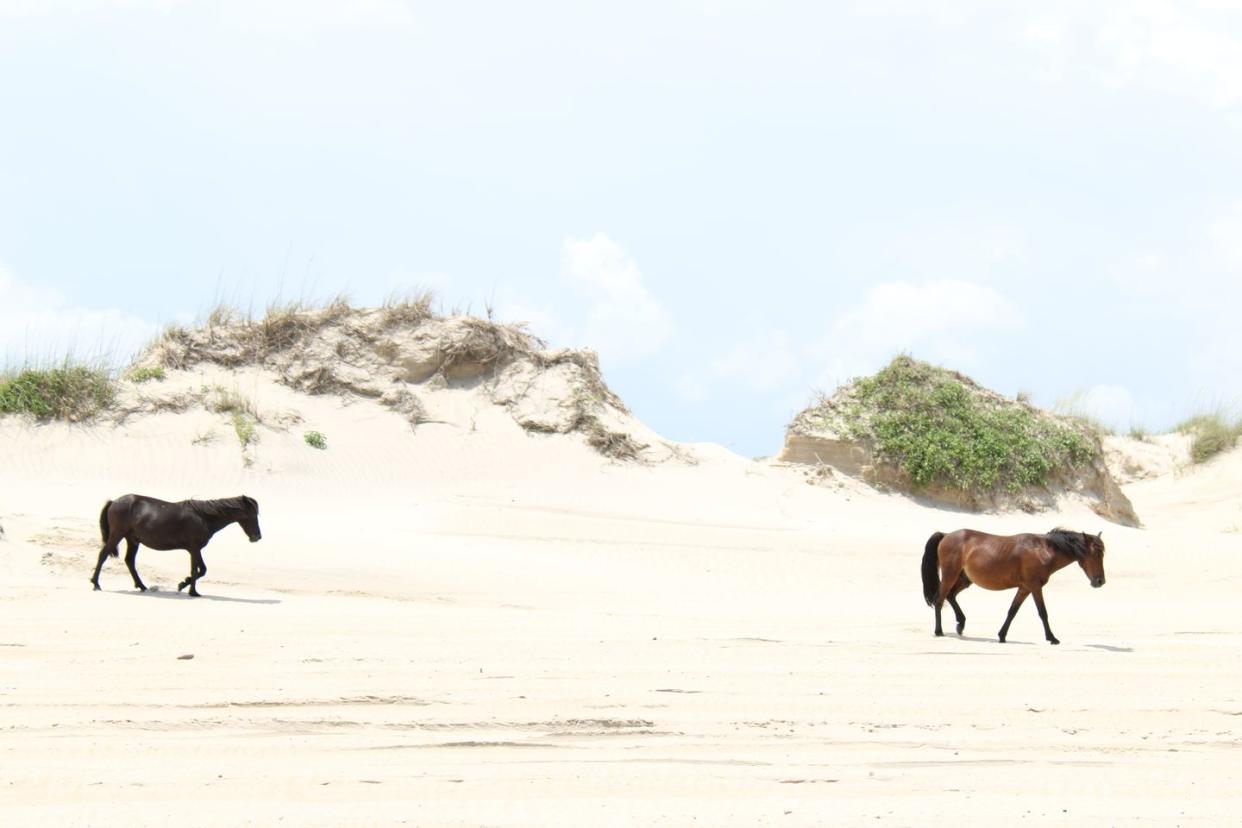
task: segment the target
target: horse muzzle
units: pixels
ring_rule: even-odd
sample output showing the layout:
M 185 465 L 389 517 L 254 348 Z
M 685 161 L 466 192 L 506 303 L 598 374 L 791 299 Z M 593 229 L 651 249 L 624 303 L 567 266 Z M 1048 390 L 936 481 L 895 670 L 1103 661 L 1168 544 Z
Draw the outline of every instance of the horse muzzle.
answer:
M 1101 577 L 1091 579 L 1091 587 L 1096 588 L 1102 587 L 1105 583 L 1105 578 L 1101 576 Z
M 261 535 L 256 535 L 248 537 L 251 543 L 255 543 L 261 540 Z

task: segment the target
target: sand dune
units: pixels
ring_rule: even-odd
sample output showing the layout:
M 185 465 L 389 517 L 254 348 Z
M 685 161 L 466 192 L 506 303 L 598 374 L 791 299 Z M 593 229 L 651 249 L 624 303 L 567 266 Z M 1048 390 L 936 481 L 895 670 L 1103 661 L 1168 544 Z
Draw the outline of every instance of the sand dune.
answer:
M 1130 483 L 1126 489 L 1148 529 L 1117 528 L 1072 502 L 1053 514 L 972 514 L 936 509 L 844 479 L 812 486 L 799 468 L 749 462 L 712 446 L 677 446 L 678 460 L 640 464 L 609 461 L 579 436 L 531 433 L 468 387 L 445 387 L 425 399 L 431 419 L 412 430 L 404 415 L 375 401 L 297 394 L 263 370 L 202 366 L 172 375 L 158 393 L 166 397 L 224 383 L 250 397 L 261 414 L 258 443 L 244 454 L 226 416 L 194 405 L 179 413 L 136 413 L 121 423 L 86 427 L 0 422 L 0 790 L 4 824 L 113 825 L 354 825 L 767 825 L 1029 821 L 1220 825 L 1240 817 L 1234 761 L 1242 733 L 1242 626 L 1235 608 L 1242 577 L 1241 455 L 1235 453 L 1199 470 Z M 994 640 L 1011 596 L 974 589 L 965 592 L 966 637 L 933 638 L 917 575 L 923 542 L 933 530 L 1045 531 L 1058 523 L 1098 532 L 1108 541 L 1108 587 L 1092 591 L 1076 567 L 1060 572 L 1046 589 L 1052 624 L 1064 644 L 1047 646 L 1032 606 L 1023 608 L 1004 646 Z M 209 545 L 201 600 L 174 591 L 189 566 L 185 553 L 141 550 L 137 563 L 152 592 L 136 594 L 119 561 L 107 562 L 98 594 L 87 583 L 99 545 L 97 515 L 104 500 L 132 490 L 171 499 L 248 494 L 260 499 L 264 541 L 253 546 L 232 526 Z M 325 452 L 304 444 L 308 428 L 327 435 Z

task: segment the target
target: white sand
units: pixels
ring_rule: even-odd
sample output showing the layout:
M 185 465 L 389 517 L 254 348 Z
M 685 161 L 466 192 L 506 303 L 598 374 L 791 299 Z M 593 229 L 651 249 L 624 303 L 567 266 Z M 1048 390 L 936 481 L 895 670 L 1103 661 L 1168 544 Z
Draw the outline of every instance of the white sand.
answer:
M 462 391 L 438 391 L 428 403 L 436 422 L 417 429 L 375 404 L 296 395 L 255 371 L 181 379 L 186 384 L 227 381 L 255 400 L 269 422 L 305 418 L 285 433 L 264 427 L 247 469 L 226 416 L 199 411 L 133 417 L 121 427 L 32 426 L 8 417 L 0 427 L 0 825 L 374 825 L 803 825 L 892 823 L 1226 824 L 1242 817 L 1237 761 L 1242 740 L 1242 454 L 1194 472 L 1159 476 L 1126 487 L 1148 529 L 1113 527 L 1079 506 L 1058 514 L 986 516 L 940 511 L 854 485 L 808 486 L 799 470 L 753 464 L 713 447 L 693 447 L 698 464 L 623 465 L 604 461 L 574 436 L 526 435 L 508 414 Z M 1011 594 L 967 591 L 967 637 L 933 638 L 917 575 L 924 542 L 933 530 L 1045 531 L 1059 523 L 1105 534 L 1109 585 L 1092 591 L 1076 566 L 1056 575 L 1045 593 L 1060 647 L 1046 645 L 1033 605 L 1023 607 L 1004 646 L 994 641 Z M 97 515 L 104 501 L 131 490 L 171 499 L 249 494 L 261 501 L 264 541 L 251 546 L 237 527 L 226 528 L 207 549 L 201 600 L 174 591 L 189 566 L 185 553 L 142 550 L 137 564 L 152 592 L 138 595 L 119 559 L 107 562 L 97 594 L 87 583 L 99 545 Z M 301 442 L 308 428 L 328 436 L 326 452 Z M 191 443 L 213 429 L 214 443 Z

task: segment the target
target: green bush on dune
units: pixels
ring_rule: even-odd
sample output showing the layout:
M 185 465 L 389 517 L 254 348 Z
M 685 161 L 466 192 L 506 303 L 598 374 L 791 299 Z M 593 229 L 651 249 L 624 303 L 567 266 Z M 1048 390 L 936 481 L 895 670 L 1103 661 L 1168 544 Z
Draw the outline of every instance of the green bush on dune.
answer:
M 973 494 L 1003 488 L 1012 492 L 1046 483 L 1055 469 L 1088 465 L 1097 455 L 1098 439 L 1087 426 L 1073 420 L 1053 417 L 1028 405 L 998 396 L 959 374 L 902 355 L 873 376 L 857 379 L 830 402 L 827 425 L 838 427 L 853 439 L 870 438 L 878 458 L 903 469 L 917 486 L 941 485 Z
M 1234 447 L 1242 433 L 1242 421 L 1236 420 L 1231 422 L 1222 410 L 1209 413 L 1197 415 L 1176 426 L 1178 431 L 1191 435 L 1192 440 L 1190 451 L 1193 463 L 1203 463 L 1220 453 Z
M 52 420 L 81 421 L 90 419 L 113 404 L 116 394 L 114 383 L 105 370 L 67 363 L 59 368 L 45 369 L 25 369 L 17 373 L 0 379 L 0 414 L 29 414 L 40 420 Z

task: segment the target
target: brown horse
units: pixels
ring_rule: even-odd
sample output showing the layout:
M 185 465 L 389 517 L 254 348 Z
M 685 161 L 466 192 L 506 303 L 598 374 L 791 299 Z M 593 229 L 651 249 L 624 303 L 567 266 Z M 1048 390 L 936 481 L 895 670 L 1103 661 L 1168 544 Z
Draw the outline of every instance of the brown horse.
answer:
M 966 618 L 956 599 L 956 595 L 973 583 L 990 590 L 1018 589 L 998 636 L 1003 644 L 1012 620 L 1028 594 L 1033 596 L 1048 642 L 1055 645 L 1060 643 L 1050 629 L 1042 589 L 1053 573 L 1076 561 L 1087 576 L 1092 586 L 1097 588 L 1105 584 L 1102 532 L 1095 536 L 1058 528 L 1044 535 L 1032 534 L 1001 536 L 965 529 L 946 534 L 937 532 L 927 541 L 922 562 L 922 579 L 925 599 L 935 610 L 935 636 L 942 636 L 941 613 L 945 599 L 952 605 L 956 618 L 958 635 L 963 632 Z
M 179 591 L 189 585 L 189 596 L 198 597 L 197 580 L 206 574 L 207 569 L 202 557 L 202 550 L 216 532 L 234 522 L 239 523 L 252 543 L 261 540 L 257 501 L 247 496 L 208 501 L 188 500 L 173 503 L 142 495 L 128 494 L 105 503 L 99 518 L 103 544 L 91 581 L 95 590 L 99 590 L 100 573 L 107 556 L 118 557 L 118 543 L 124 538 L 128 544 L 125 561 L 137 590 L 147 591 L 136 570 L 136 555 L 141 543 L 158 550 L 184 549 L 190 553 L 190 575 L 177 586 Z

